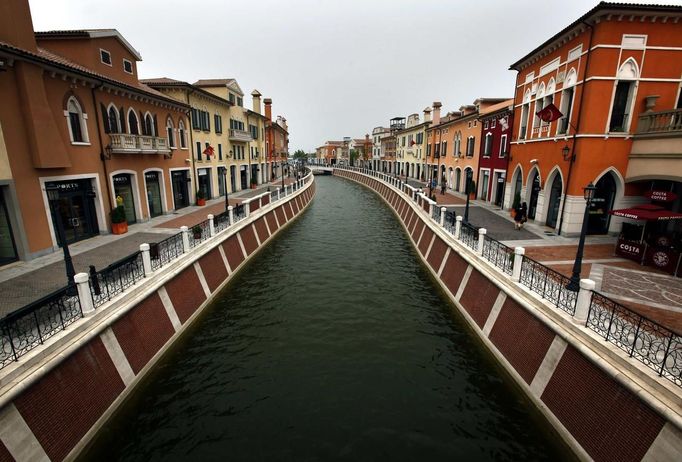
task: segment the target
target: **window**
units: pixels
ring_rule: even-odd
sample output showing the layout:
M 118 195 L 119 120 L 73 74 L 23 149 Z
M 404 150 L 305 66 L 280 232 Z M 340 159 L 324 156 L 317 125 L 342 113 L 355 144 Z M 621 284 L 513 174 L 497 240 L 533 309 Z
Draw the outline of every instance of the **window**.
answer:
M 100 49 L 100 56 L 101 62 L 107 65 L 112 66 L 112 61 L 110 52 L 106 50 L 102 49 Z
M 469 157 L 473 157 L 474 153 L 475 137 L 470 135 L 467 139 L 467 147 L 466 156 Z
M 521 127 L 520 125 L 519 139 L 523 140 L 526 139 L 527 133 L 527 126 L 529 114 L 529 104 L 524 104 L 522 108 L 521 118 L 520 123 Z
M 199 111 L 198 109 L 192 108 L 191 111 L 191 120 L 192 128 L 196 130 L 199 130 L 201 126 L 200 124 Z
M 201 142 L 196 142 L 196 156 L 197 160 L 201 161 L 202 159 L 202 153 Z
M 468 128 L 471 128 L 472 126 L 472 124 L 470 120 L 468 123 Z
M 491 128 L 495 128 L 496 126 L 496 119 L 493 119 L 491 122 Z
M 133 74 L 133 66 L 132 62 L 126 59 L 123 59 L 123 67 L 125 72 L 131 74 Z
M 483 129 L 488 129 L 489 127 L 488 121 L 484 121 Z
M 229 95 L 228 99 L 230 103 L 235 104 L 235 95 L 231 93 L 229 93 Z
M 155 129 L 151 114 L 150 113 L 146 113 L 144 117 L 143 125 L 142 129 L 143 135 L 148 136 L 154 136 L 155 134 Z
M 561 96 L 561 106 L 560 111 L 563 115 L 563 117 L 559 119 L 557 131 L 558 134 L 566 134 L 568 131 L 572 108 L 573 102 L 574 88 L 570 87 L 562 91 Z
M 447 141 L 444 141 L 442 142 L 441 157 L 445 157 L 447 153 Z
M 223 160 L 222 146 L 223 145 L 219 143 L 218 146 L 218 160 Z
M 215 131 L 217 134 L 221 134 L 222 132 L 222 118 L 220 115 L 216 114 L 214 114 L 214 119 Z
M 128 112 L 128 132 L 131 134 L 135 135 L 139 135 L 140 133 L 138 119 L 135 111 L 131 107 Z
M 199 111 L 200 117 L 201 129 L 204 131 L 210 131 L 210 115 L 208 111 Z
M 506 155 L 507 145 L 507 136 L 506 134 L 501 136 L 500 141 L 500 146 L 499 157 L 503 159 Z
M 250 124 L 249 127 L 250 132 L 251 136 L 254 140 L 258 139 L 258 127 L 254 125 Z
M 241 121 L 233 119 L 230 119 L 230 127 L 231 129 L 240 130 L 244 131 L 244 123 Z
M 609 129 L 610 132 L 625 132 L 629 123 L 629 108 L 632 97 L 634 82 L 630 81 L 619 81 L 617 84 L 612 107 Z
M 237 104 L 238 106 L 243 107 L 243 101 L 242 97 L 238 96 L 237 97 Z
M 115 133 L 113 134 L 121 133 L 121 129 L 119 123 L 119 118 L 117 109 L 113 105 L 109 107 L 107 116 L 108 116 L 109 133 Z
M 174 129 L 172 119 L 168 118 L 167 121 L 166 127 L 167 131 L 168 144 L 171 149 L 175 149 L 176 148 L 174 135 Z
M 483 153 L 484 157 L 490 157 L 492 151 L 493 137 L 491 133 L 487 133 L 485 137 L 484 146 L 484 151 Z
M 180 120 L 179 123 L 178 134 L 179 132 L 180 145 L 181 149 L 186 149 L 187 147 L 185 128 L 183 120 Z
M 82 111 L 82 109 L 75 97 L 70 97 L 67 103 L 67 110 L 65 111 L 70 137 L 72 143 L 88 143 L 89 141 L 87 134 L 87 129 L 85 121 L 87 117 Z
M 426 156 L 429 157 L 431 156 L 431 144 L 428 144 L 427 147 L 427 151 Z

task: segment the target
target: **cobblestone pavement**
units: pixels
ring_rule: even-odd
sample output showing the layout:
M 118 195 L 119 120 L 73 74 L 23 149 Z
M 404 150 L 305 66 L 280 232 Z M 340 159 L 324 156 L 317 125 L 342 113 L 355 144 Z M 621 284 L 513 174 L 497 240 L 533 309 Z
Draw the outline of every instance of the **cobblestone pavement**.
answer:
M 515 230 L 513 222 L 485 208 L 477 206 L 469 206 L 469 221 L 473 226 L 486 228 L 488 236 L 501 241 L 509 241 L 535 239 L 540 237 L 525 229 Z M 465 210 L 465 206 L 447 206 L 448 211 L 454 211 L 459 215 L 463 215 Z
M 2 300 L 0 307 L 0 316 L 3 316 L 36 300 L 66 285 L 66 275 L 64 261 L 60 260 L 37 269 L 27 274 L 0 282 L 0 296 Z M 87 272 L 90 265 L 94 265 L 99 270 L 120 259 L 139 250 L 139 244 L 157 242 L 166 238 L 168 233 L 156 233 L 139 232 L 74 256 L 72 258 L 76 272 Z

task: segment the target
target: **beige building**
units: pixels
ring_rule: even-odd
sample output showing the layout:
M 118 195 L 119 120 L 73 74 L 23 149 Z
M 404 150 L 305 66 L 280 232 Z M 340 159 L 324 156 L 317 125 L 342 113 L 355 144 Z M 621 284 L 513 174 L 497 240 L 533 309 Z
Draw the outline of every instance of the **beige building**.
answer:
M 417 179 L 423 179 L 426 149 L 426 129 L 431 125 L 431 108 L 427 107 L 424 111 L 424 119 L 420 121 L 420 115 L 416 113 L 409 115 L 405 124 L 404 128 L 395 132 L 396 140 L 396 154 L 398 166 L 397 172 L 403 176 L 408 176 Z

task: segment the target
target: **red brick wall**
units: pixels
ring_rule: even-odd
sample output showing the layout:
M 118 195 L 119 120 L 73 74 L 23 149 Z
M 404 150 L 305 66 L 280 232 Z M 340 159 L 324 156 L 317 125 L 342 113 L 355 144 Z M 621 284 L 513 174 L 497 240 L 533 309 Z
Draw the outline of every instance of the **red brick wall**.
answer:
M 421 233 L 425 225 L 422 220 L 418 219 L 417 219 L 412 229 L 411 235 L 415 243 L 417 243 Z
M 58 366 L 13 401 L 15 405 L 51 460 L 63 460 L 71 450 L 124 389 L 124 385 L 101 340 L 97 337 L 67 358 Z
M 438 237 L 436 237 L 433 243 L 432 248 L 427 260 L 428 263 L 435 272 L 438 272 L 442 263 L 443 258 L 447 249 L 447 247 L 443 240 Z
M 218 248 L 214 248 L 199 260 L 200 265 L 208 286 L 211 292 L 214 292 L 227 277 L 227 270 L 220 254 Z
M 0 441 L 0 462 L 11 462 L 15 461 L 15 460 L 9 452 L 4 444 Z
M 252 226 L 248 225 L 238 233 L 241 236 L 247 255 L 251 255 L 256 250 L 258 246 Z
M 266 216 L 267 221 L 269 226 L 269 228 L 274 234 L 278 228 L 278 226 L 275 217 L 274 212 L 270 211 Z
M 588 453 L 596 461 L 640 461 L 665 423 L 661 417 L 634 395 L 619 384 L 572 347 L 568 346 L 541 398 Z
M 464 308 L 474 320 L 479 327 L 483 327 L 491 311 L 493 305 L 500 291 L 498 287 L 485 277 L 478 271 L 472 268 L 469 279 L 460 299 L 460 302 Z
M 144 300 L 113 325 L 112 329 L 133 371 L 137 374 L 161 348 L 173 334 L 174 330 L 158 294 L 155 292 Z
M 221 244 L 225 253 L 227 259 L 231 269 L 233 271 L 243 262 L 245 258 L 242 251 L 236 236 L 236 234 L 225 241 Z
M 189 266 L 177 276 L 168 283 L 165 286 L 180 321 L 183 323 L 195 312 L 199 305 L 205 301 L 206 297 L 195 270 L 193 266 Z
M 451 252 L 441 275 L 441 279 L 449 289 L 453 296 L 456 294 L 468 265 L 459 255 L 454 252 Z
M 507 298 L 504 303 L 489 337 L 490 339 L 526 382 L 530 384 L 535 376 L 555 336 L 554 332 L 545 325 L 511 298 Z
M 288 220 L 282 206 L 279 206 L 275 211 L 277 215 L 277 218 L 281 226 L 282 225 L 283 226 Z
M 268 239 L 269 238 L 269 234 L 267 228 L 265 224 L 265 218 L 261 218 L 256 221 L 255 225 L 258 236 L 261 242 L 262 243 Z
M 433 237 L 433 233 L 429 227 L 426 227 L 419 243 L 419 250 L 423 257 L 425 256 L 430 244 Z M 417 239 L 419 236 L 417 234 Z

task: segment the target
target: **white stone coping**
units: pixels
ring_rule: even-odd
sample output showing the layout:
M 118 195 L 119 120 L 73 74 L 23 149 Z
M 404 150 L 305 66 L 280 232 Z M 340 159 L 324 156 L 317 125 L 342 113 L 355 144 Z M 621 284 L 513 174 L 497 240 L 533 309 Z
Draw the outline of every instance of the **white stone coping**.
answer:
M 50 338 L 43 344 L 26 353 L 17 361 L 0 370 L 0 408 L 4 407 L 79 349 L 98 336 L 107 328 L 144 300 L 225 241 L 276 208 L 293 200 L 308 189 L 313 184 L 314 178 L 310 173 L 311 180 L 304 183 L 303 187 L 285 197 L 261 207 L 248 217 L 239 221 L 216 234 L 145 278 L 132 287 L 96 309 L 92 315 L 80 319 Z M 228 277 L 237 272 L 237 267 Z
M 516 283 L 506 276 L 495 266 L 473 250 L 455 240 L 453 236 L 434 222 L 428 214 L 413 201 L 403 196 L 407 204 L 422 217 L 423 221 L 448 245 L 451 250 L 457 252 L 466 262 L 475 266 L 484 276 L 536 317 L 540 321 L 619 383 L 634 394 L 676 426 L 682 430 L 682 401 L 680 388 L 668 380 L 657 375 L 654 371 L 638 361 L 625 356 L 619 348 L 603 339 L 592 330 L 575 324 L 570 315 L 553 306 L 520 283 Z M 405 194 L 400 189 L 380 179 L 395 192 Z M 341 169 L 369 176 L 359 170 Z

